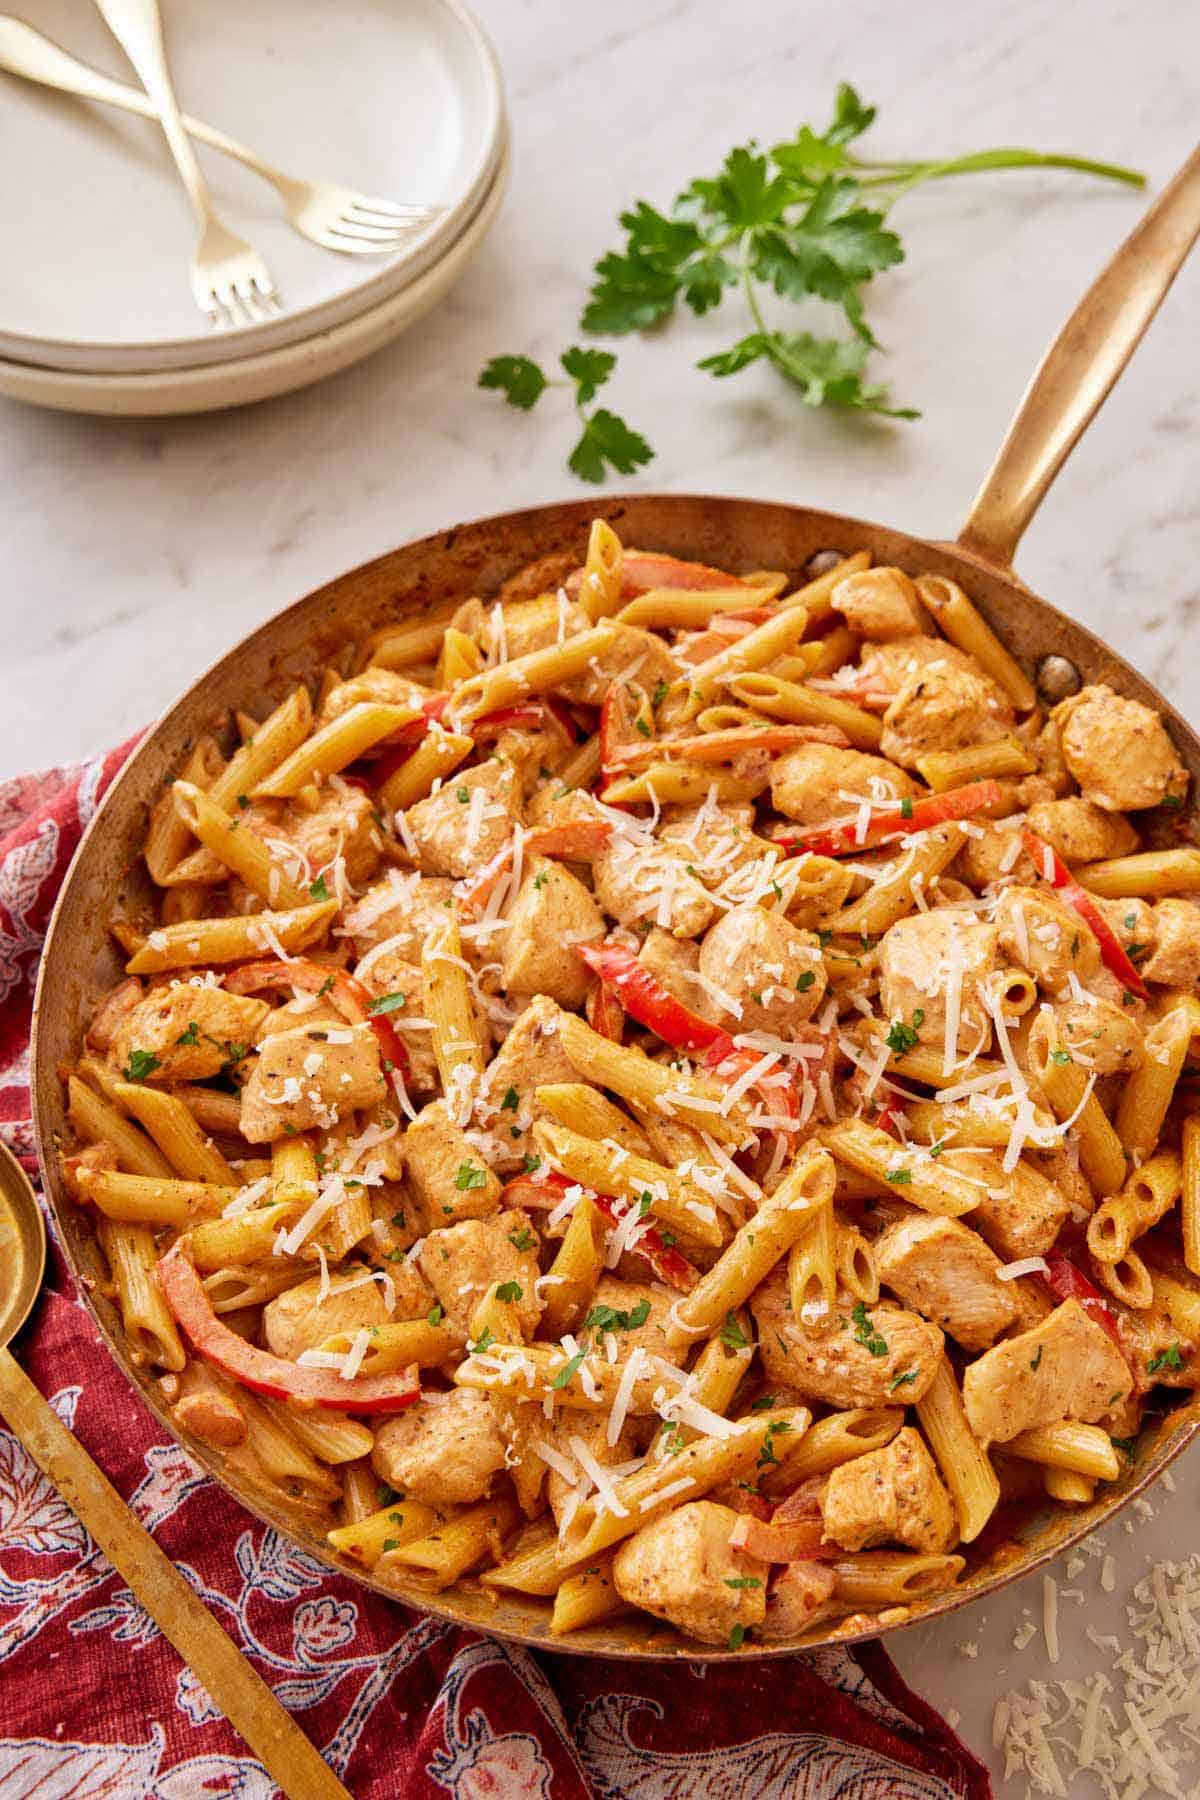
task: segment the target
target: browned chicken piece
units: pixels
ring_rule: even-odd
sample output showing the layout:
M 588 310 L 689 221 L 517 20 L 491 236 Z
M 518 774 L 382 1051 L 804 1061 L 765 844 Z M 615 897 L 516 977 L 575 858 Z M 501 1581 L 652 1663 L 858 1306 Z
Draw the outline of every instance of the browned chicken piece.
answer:
M 866 799 L 877 805 L 915 796 L 919 790 L 912 778 L 881 757 L 813 742 L 776 759 L 771 769 L 771 797 L 774 808 L 791 820 L 814 826 L 852 813 L 858 800 Z
M 616 1340 L 619 1361 L 624 1361 L 634 1348 L 642 1348 L 649 1355 L 673 1363 L 677 1361 L 668 1347 L 669 1311 L 675 1295 L 662 1284 L 625 1280 L 606 1273 L 599 1278 L 589 1309 L 609 1309 L 624 1313 L 634 1313 L 644 1302 L 650 1310 L 641 1325 L 617 1329 L 613 1334 Z M 605 1341 L 602 1331 L 600 1341 Z
M 338 887 L 332 865 L 341 856 L 347 882 L 356 887 L 371 880 L 378 871 L 382 857 L 383 842 L 369 795 L 345 783 L 323 789 L 313 809 L 293 800 L 257 799 L 237 815 L 245 827 L 263 840 L 287 877 L 300 886 L 308 886 L 319 871 L 326 872 L 327 889 L 332 897 Z M 214 878 L 226 879 L 224 868 L 214 858 L 210 872 Z
M 945 1345 L 941 1329 L 913 1313 L 883 1301 L 867 1309 L 843 1293 L 822 1325 L 804 1326 L 793 1319 L 784 1263 L 751 1295 L 749 1305 L 756 1322 L 759 1352 L 768 1382 L 782 1384 L 836 1408 L 894 1405 L 898 1381 L 904 1379 L 903 1396 L 909 1405 L 922 1398 L 933 1379 Z
M 356 956 L 363 959 L 372 946 L 388 943 L 388 956 L 394 956 L 407 965 L 419 965 L 426 936 L 444 919 L 453 895 L 453 885 L 448 877 L 427 877 L 394 869 L 344 910 L 343 927 L 354 936 Z M 376 966 L 387 967 L 384 956 L 370 966 L 372 973 L 361 978 L 375 986 L 383 977 L 372 974 Z
M 738 1514 L 707 1499 L 683 1504 L 634 1534 L 619 1549 L 614 1560 L 614 1580 L 618 1592 L 629 1603 L 666 1621 L 703 1643 L 727 1645 L 735 1625 L 748 1630 L 761 1624 L 765 1614 L 767 1565 L 729 1547 L 729 1536 Z
M 476 1099 L 475 1116 L 495 1141 L 488 1159 L 499 1168 L 520 1168 L 526 1154 L 533 1152 L 529 1130 L 535 1122 L 548 1116 L 534 1098 L 537 1086 L 578 1082 L 578 1075 L 562 1049 L 558 1031 L 559 1007 L 545 995 L 536 995 L 514 1023 L 484 1073 Z
M 85 1048 L 91 1052 L 105 1053 L 110 1049 L 114 1035 L 129 1014 L 137 1007 L 144 997 L 143 983 L 138 977 L 127 977 L 110 990 L 97 1004 L 88 1025 L 84 1038 Z
M 389 1096 L 381 1064 L 378 1040 L 369 1025 L 343 1026 L 301 1027 L 269 1037 L 264 1042 L 241 1095 L 241 1131 L 249 1143 L 267 1143 L 317 1126 L 332 1127 L 349 1111 L 379 1103 Z
M 952 866 L 974 889 L 1011 882 L 1029 883 L 1034 879 L 1036 872 L 1032 861 L 1023 848 L 1021 827 L 1010 825 L 1006 821 L 976 820 L 981 836 L 967 838 Z
M 652 919 L 677 938 L 698 937 L 717 917 L 717 910 L 701 883 L 686 871 L 686 852 L 682 847 L 642 842 L 619 836 L 593 862 L 595 896 L 606 913 L 625 926 L 642 919 Z
M 1071 973 L 1084 985 L 1094 980 L 1101 966 L 1099 945 L 1091 930 L 1078 914 L 1044 890 L 1018 885 L 1006 886 L 999 896 L 994 915 L 1000 950 L 1005 960 L 1025 968 L 1045 991 L 1054 995 L 1068 988 Z
M 558 773 L 570 758 L 574 746 L 556 722 L 535 729 L 511 728 L 503 730 L 497 735 L 494 754 L 518 773 L 523 802 L 536 793 L 547 775 L 558 781 Z
M 388 1312 L 387 1300 L 381 1281 L 362 1282 L 360 1270 L 331 1275 L 328 1295 L 320 1300 L 321 1278 L 313 1276 L 268 1302 L 263 1309 L 263 1334 L 268 1348 L 276 1355 L 295 1361 L 304 1350 L 317 1348 L 328 1338 L 343 1333 L 353 1334 L 360 1329 L 425 1316 L 434 1299 L 414 1266 L 403 1262 L 388 1266 L 394 1297 L 394 1311 Z
M 669 992 L 704 1016 L 718 1016 L 711 1011 L 714 1002 L 707 999 L 701 985 L 695 978 L 700 960 L 699 946 L 691 940 L 678 939 L 658 926 L 653 926 L 638 952 L 638 960 Z
M 788 1039 L 815 1013 L 827 990 L 827 977 L 817 935 L 794 927 L 779 911 L 768 911 L 756 905 L 743 905 L 727 910 L 707 932 L 700 949 L 699 972 L 711 986 L 704 991 L 714 1000 L 716 989 L 734 1003 L 733 1016 L 741 1033 L 762 1030 Z M 722 1022 L 729 1023 L 730 1007 L 721 1004 Z
M 388 997 L 389 1009 L 386 1015 L 401 1039 L 408 1054 L 409 1069 L 405 1082 L 408 1093 L 420 1095 L 440 1087 L 440 1076 L 433 1044 L 433 1035 L 426 1025 L 410 1022 L 427 1018 L 425 999 L 425 975 L 420 967 L 386 949 L 369 965 L 366 975 L 358 977 L 373 999 Z
M 1066 1419 L 1094 1422 L 1126 1397 L 1134 1386 L 1128 1363 L 1104 1328 L 1092 1320 L 1076 1299 L 1061 1303 L 1042 1324 L 996 1345 L 966 1368 L 963 1381 L 964 1406 L 973 1431 L 982 1443 L 1007 1442 L 1024 1430 Z
M 678 845 L 701 879 L 717 885 L 735 870 L 763 855 L 762 842 L 755 835 L 755 813 L 752 805 L 724 802 L 717 806 L 665 807 L 658 834 L 661 841 Z
M 1060 729 L 1063 759 L 1085 798 L 1107 813 L 1117 813 L 1157 806 L 1168 796 L 1181 800 L 1186 796 L 1188 777 L 1160 717 L 1145 704 L 1120 696 L 1105 684 L 1088 686 L 1056 707 L 1051 716 Z
M 867 684 L 878 694 L 890 693 L 893 699 L 914 675 L 919 675 L 932 665 L 964 673 L 982 683 L 988 699 L 990 712 L 997 718 L 1012 719 L 1011 703 L 1004 691 L 973 656 L 937 636 L 910 636 L 893 642 L 864 642 L 860 656 L 860 669 Z
M 945 1165 L 970 1178 L 987 1184 L 978 1205 L 970 1213 L 970 1223 L 1005 1263 L 1045 1254 L 1053 1246 L 1071 1210 L 1070 1201 L 1057 1184 L 1022 1161 L 1009 1173 L 1004 1173 L 998 1153 L 986 1158 L 969 1152 L 949 1150 L 942 1155 Z
M 448 1324 L 466 1339 L 472 1314 L 496 1283 L 515 1282 L 522 1291 L 515 1304 L 525 1339 L 533 1335 L 542 1307 L 534 1287 L 540 1272 L 536 1255 L 538 1240 L 527 1213 L 514 1208 L 483 1220 L 467 1220 L 432 1232 L 423 1243 L 417 1258 L 419 1269 L 443 1307 Z
M 465 877 L 484 865 L 507 843 L 520 816 L 522 800 L 521 783 L 515 771 L 494 759 L 450 776 L 439 790 L 408 809 L 406 819 L 417 848 L 421 871 L 426 874 Z M 482 814 L 472 799 L 477 791 L 483 792 Z
M 758 1634 L 761 1638 L 774 1641 L 796 1638 L 818 1620 L 833 1595 L 836 1580 L 833 1570 L 823 1563 L 799 1562 L 785 1565 L 776 1577 L 768 1594 L 764 1619 Z
M 889 1445 L 850 1460 L 831 1471 L 821 1500 L 825 1539 L 852 1553 L 892 1542 L 926 1554 L 942 1554 L 952 1549 L 959 1535 L 952 1501 L 921 1434 L 911 1427 L 904 1427 Z
M 999 1260 L 974 1230 L 954 1219 L 918 1214 L 889 1225 L 874 1244 L 874 1258 L 880 1281 L 911 1309 L 931 1319 L 967 1350 L 985 1350 L 1017 1317 L 1018 1308 L 1010 1285 L 998 1278 Z
M 1139 843 L 1138 833 L 1127 818 L 1122 815 L 1104 811 L 1080 795 L 1040 802 L 1029 807 L 1027 820 L 1028 828 L 1049 843 L 1063 861 L 1071 865 L 1128 854 L 1137 850 Z
M 373 1469 L 382 1480 L 421 1503 L 432 1506 L 465 1505 L 483 1498 L 505 1462 L 505 1445 L 486 1394 L 454 1388 L 448 1393 L 427 1393 L 418 1404 L 384 1420 L 377 1428 L 371 1459 Z
M 935 658 L 903 682 L 883 716 L 883 733 L 879 747 L 885 756 L 905 767 L 915 767 L 918 758 L 931 751 L 943 751 L 983 742 L 1001 735 L 1012 719 L 1011 707 L 998 708 L 985 680 L 970 671 Z
M 651 694 L 660 681 L 672 684 L 683 669 L 659 635 L 628 624 L 615 625 L 613 641 L 607 650 L 593 659 L 587 671 L 561 687 L 560 691 L 567 699 L 589 705 L 601 705 L 610 685 L 622 679 L 636 683 Z
M 1149 957 L 1137 956 L 1138 968 L 1144 979 L 1176 988 L 1191 988 L 1200 980 L 1200 906 L 1191 898 L 1169 898 L 1159 901 L 1153 908 L 1153 948 Z
M 312 1029 L 342 1029 L 346 1023 L 345 1018 L 328 998 L 317 999 L 315 995 L 303 994 L 281 1006 L 272 1007 L 261 1024 L 254 1040 L 257 1048 L 272 1036 L 302 1027 Z
M 528 859 L 519 894 L 509 914 L 510 926 L 505 935 L 500 980 L 506 995 L 545 994 L 570 1009 L 581 1005 L 594 978 L 576 949 L 579 944 L 599 942 L 606 934 L 605 920 L 588 888 L 562 864 L 540 855 Z
M 408 1176 L 417 1199 L 424 1205 L 431 1230 L 458 1220 L 484 1218 L 498 1211 L 501 1183 L 460 1127 L 451 1120 L 444 1101 L 438 1100 L 426 1105 L 404 1134 L 404 1153 Z
M 249 1043 L 254 1041 L 271 1008 L 261 1000 L 227 994 L 222 988 L 197 985 L 185 980 L 154 989 L 116 1022 L 109 1046 L 109 1062 L 123 1070 L 130 1069 L 134 1051 L 144 1053 L 132 1067 L 131 1077 L 153 1083 L 204 1080 L 217 1074 L 232 1061 L 239 1061 Z M 154 1058 L 152 1066 L 145 1063 L 146 1056 Z
M 234 1399 L 214 1388 L 206 1388 L 182 1396 L 172 1410 L 174 1419 L 181 1429 L 215 1446 L 226 1448 L 242 1443 L 248 1434 L 246 1419 Z
M 946 1040 L 947 996 L 951 981 L 956 981 L 961 994 L 954 1060 L 988 1044 L 992 1025 L 982 1001 L 985 982 L 996 967 L 998 930 L 967 908 L 941 907 L 901 919 L 885 933 L 880 949 L 880 993 L 887 1020 L 916 1030 L 921 1041 L 941 1050 Z
M 1053 1006 L 1061 1042 L 1081 1065 L 1099 1075 L 1126 1074 L 1141 1066 L 1145 1059 L 1144 1032 L 1139 1020 L 1131 1016 L 1129 1010 L 1099 996 L 1084 1000 L 1060 1000 Z
M 569 601 L 560 606 L 556 593 L 542 593 L 523 601 L 504 606 L 502 614 L 502 630 L 498 630 L 496 615 L 492 607 L 485 607 L 478 639 L 484 652 L 497 661 L 511 660 L 569 639 L 590 628 L 592 622 L 583 608 L 577 602 Z
M 1115 1316 L 1120 1344 L 1133 1373 L 1135 1396 L 1142 1396 L 1157 1384 L 1175 1388 L 1192 1388 L 1200 1386 L 1200 1343 L 1184 1334 L 1161 1302 L 1157 1301 L 1147 1308 L 1135 1311 L 1110 1298 L 1107 1303 Z
M 355 705 L 366 702 L 383 703 L 389 705 L 419 707 L 432 691 L 400 672 L 372 664 L 356 675 L 339 683 L 330 689 L 319 709 L 318 723 L 322 724 L 342 715 Z
M 578 558 L 570 551 L 550 552 L 535 560 L 504 581 L 499 588 L 497 597 L 507 610 L 512 603 L 537 598 L 544 595 L 556 596 L 559 588 L 564 586 L 572 572 L 578 568 Z
M 582 1484 L 578 1489 L 555 1468 L 550 1468 L 546 1488 L 546 1496 L 558 1527 L 565 1530 L 579 1503 L 575 1496 L 590 1487 L 576 1455 L 577 1445 L 570 1440 L 575 1439 L 603 1467 L 609 1468 L 633 1458 L 636 1452 L 631 1424 L 624 1425 L 614 1446 L 608 1443 L 608 1419 L 606 1415 L 568 1408 L 557 1410 L 552 1421 L 543 1419 L 539 1407 L 537 1421 L 531 1431 L 535 1455 L 537 1440 L 542 1441 L 573 1464 Z
M 842 613 L 849 628 L 864 638 L 874 640 L 894 640 L 922 634 L 929 629 L 930 621 L 911 579 L 898 568 L 881 566 L 854 573 L 842 579 L 833 590 L 830 601 L 835 610 Z

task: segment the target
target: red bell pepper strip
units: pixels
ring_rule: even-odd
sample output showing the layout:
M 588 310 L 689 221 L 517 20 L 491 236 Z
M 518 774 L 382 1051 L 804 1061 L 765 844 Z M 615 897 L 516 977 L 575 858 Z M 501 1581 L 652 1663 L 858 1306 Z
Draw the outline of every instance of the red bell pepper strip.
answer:
M 570 744 L 579 741 L 575 722 L 565 704 L 554 696 L 544 696 L 480 716 L 471 722 L 468 728 L 469 734 L 477 743 L 492 741 L 504 730 L 512 728 L 538 728 L 550 721 L 562 731 Z
M 577 944 L 576 952 L 599 979 L 615 990 L 626 1013 L 655 1033 L 674 1048 L 690 1054 L 706 1053 L 706 1060 L 722 1062 L 736 1053 L 731 1035 L 722 1028 L 706 1020 L 670 993 L 627 947 L 610 941 L 600 944 Z
M 399 1411 L 421 1397 L 416 1365 L 381 1376 L 344 1380 L 336 1371 L 300 1365 L 253 1346 L 216 1317 L 200 1277 L 191 1261 L 176 1246 L 156 1264 L 159 1284 L 173 1316 L 199 1355 L 253 1392 L 277 1400 L 289 1400 L 350 1413 L 372 1414 Z
M 590 989 L 585 1000 L 585 1017 L 593 1030 L 613 1043 L 623 1042 L 625 1013 L 613 990 L 598 980 Z
M 658 1280 L 683 1292 L 691 1291 L 699 1279 L 699 1271 L 678 1251 L 665 1243 L 657 1228 L 647 1224 L 640 1231 L 630 1253 L 645 1260 Z M 627 1215 L 628 1208 L 620 1208 L 612 1197 L 596 1193 L 593 1197 L 596 1205 L 612 1223 L 616 1224 Z
M 699 591 L 745 587 L 753 594 L 754 586 L 734 576 L 700 563 L 685 561 L 668 554 L 625 549 L 622 558 L 622 598 L 633 598 L 659 587 Z M 568 575 L 565 585 L 569 596 L 577 597 L 581 588 L 584 571 L 582 567 Z
M 683 1292 L 689 1291 L 699 1279 L 699 1271 L 680 1253 L 665 1243 L 656 1227 L 644 1225 L 629 1253 L 645 1260 L 657 1278 Z M 551 1211 L 573 1183 L 560 1173 L 545 1171 L 536 1176 L 520 1175 L 505 1183 L 500 1196 L 501 1207 L 506 1209 L 517 1208 L 539 1211 Z M 627 1215 L 628 1208 L 610 1196 L 592 1192 L 591 1198 L 610 1223 L 616 1224 Z
M 1072 1299 L 1077 1300 L 1089 1317 L 1106 1331 L 1124 1354 L 1115 1317 L 1100 1291 L 1063 1252 L 1052 1249 L 1045 1257 L 1049 1269 L 1039 1277 L 1054 1299 L 1060 1303 Z
M 569 861 L 588 861 L 607 845 L 612 829 L 610 820 L 568 819 L 559 824 L 542 827 L 528 832 L 524 840 L 525 853 L 559 858 Z M 486 906 L 497 884 L 511 869 L 515 847 L 510 839 L 457 893 L 459 903 L 467 912 L 476 913 Z
M 611 765 L 617 769 L 637 768 L 659 760 L 681 757 L 698 762 L 729 761 L 746 751 L 764 751 L 773 755 L 787 752 L 809 742 L 819 742 L 847 748 L 851 742 L 843 731 L 834 726 L 781 724 L 762 728 L 751 726 L 736 727 L 690 737 L 631 743 L 615 747 L 611 753 Z
M 238 994 L 250 994 L 265 988 L 297 987 L 312 993 L 328 991 L 331 1002 L 350 1024 L 367 1023 L 376 1037 L 383 1060 L 392 1065 L 406 1084 L 411 1076 L 411 1063 L 406 1046 L 388 1017 L 372 1012 L 373 997 L 363 983 L 346 971 L 303 958 L 287 962 L 275 960 L 246 964 L 230 971 L 225 980 L 226 991 Z
M 836 1544 L 821 1542 L 823 1527 L 820 1517 L 813 1519 L 781 1520 L 778 1510 L 770 1522 L 765 1522 L 747 1513 L 740 1514 L 730 1532 L 729 1545 L 763 1561 L 773 1563 L 789 1563 L 833 1560 L 844 1554 Z
M 1091 930 L 1098 941 L 1103 962 L 1126 989 L 1140 999 L 1149 999 L 1148 989 L 1120 941 L 1098 908 L 1093 897 L 1077 882 L 1050 844 L 1029 829 L 1022 832 L 1024 847 L 1039 875 L 1053 887 Z
M 960 819 L 1001 804 L 1006 796 L 996 780 L 987 779 L 941 793 L 872 808 L 867 821 L 865 836 L 860 836 L 857 819 L 774 840 L 787 852 L 802 851 L 830 857 L 852 854 L 896 838 Z

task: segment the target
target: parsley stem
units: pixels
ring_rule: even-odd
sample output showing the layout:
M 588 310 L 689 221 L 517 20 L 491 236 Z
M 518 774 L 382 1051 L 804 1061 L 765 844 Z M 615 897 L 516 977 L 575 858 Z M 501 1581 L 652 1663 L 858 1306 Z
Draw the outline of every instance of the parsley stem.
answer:
M 1001 148 L 950 159 L 920 162 L 897 162 L 879 163 L 854 157 L 847 159 L 853 169 L 879 171 L 861 179 L 859 185 L 865 188 L 895 185 L 904 193 L 923 181 L 957 175 L 1014 168 L 1062 168 L 1091 174 L 1139 188 L 1145 187 L 1146 177 L 1142 173 L 1120 166 L 1065 154 L 1042 153 L 1016 148 Z

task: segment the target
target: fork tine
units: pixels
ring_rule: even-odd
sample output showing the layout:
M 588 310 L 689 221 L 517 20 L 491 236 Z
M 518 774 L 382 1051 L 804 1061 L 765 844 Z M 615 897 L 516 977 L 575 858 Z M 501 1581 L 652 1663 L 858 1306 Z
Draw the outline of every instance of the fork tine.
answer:
M 330 224 L 329 230 L 340 238 L 356 243 L 381 248 L 388 248 L 402 242 L 407 234 L 403 232 L 365 224 L 344 215 Z
M 351 206 L 345 209 L 337 222 L 361 226 L 395 238 L 410 237 L 424 228 L 424 221 L 416 220 L 406 221 L 394 220 L 376 217 Z
M 410 203 L 397 203 L 369 195 L 360 194 L 355 196 L 351 204 L 353 209 L 377 214 L 385 218 L 399 221 L 420 222 L 437 217 L 445 211 L 444 207 Z

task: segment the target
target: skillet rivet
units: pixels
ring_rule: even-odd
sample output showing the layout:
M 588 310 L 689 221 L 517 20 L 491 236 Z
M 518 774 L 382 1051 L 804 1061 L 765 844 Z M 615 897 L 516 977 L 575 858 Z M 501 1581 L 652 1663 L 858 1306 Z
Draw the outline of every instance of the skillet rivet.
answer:
M 1037 688 L 1043 699 L 1052 703 L 1059 702 L 1078 692 L 1082 684 L 1081 675 L 1075 664 L 1065 657 L 1056 653 L 1043 657 L 1037 667 Z
M 837 550 L 822 550 L 815 553 L 805 565 L 805 573 L 810 579 L 814 579 L 834 568 L 845 559 L 845 553 Z

